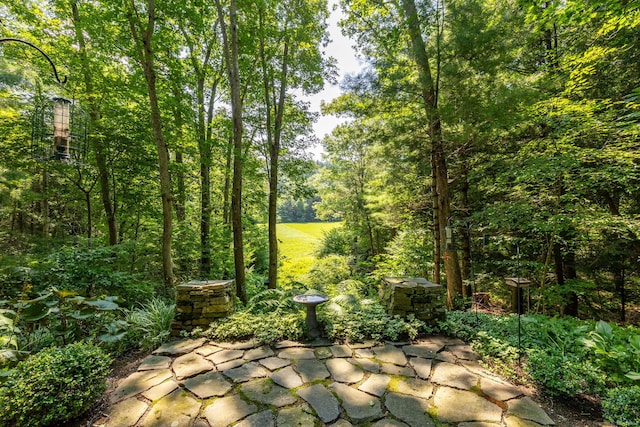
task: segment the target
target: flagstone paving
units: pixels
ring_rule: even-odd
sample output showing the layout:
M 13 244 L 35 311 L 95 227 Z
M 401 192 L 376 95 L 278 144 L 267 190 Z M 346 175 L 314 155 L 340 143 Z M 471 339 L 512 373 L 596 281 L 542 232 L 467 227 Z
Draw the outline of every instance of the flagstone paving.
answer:
M 318 426 L 347 427 L 362 425 L 377 427 L 428 427 L 436 425 L 450 427 L 535 427 L 556 425 L 541 407 L 514 386 L 483 369 L 477 362 L 479 356 L 463 341 L 435 335 L 409 343 L 378 343 L 338 344 L 320 340 L 308 344 L 284 340 L 269 347 L 251 342 L 231 343 L 208 342 L 204 339 L 176 341 L 164 344 L 141 362 L 137 372 L 122 380 L 109 396 L 110 406 L 94 427 L 154 426 L 171 427 L 270 427 Z

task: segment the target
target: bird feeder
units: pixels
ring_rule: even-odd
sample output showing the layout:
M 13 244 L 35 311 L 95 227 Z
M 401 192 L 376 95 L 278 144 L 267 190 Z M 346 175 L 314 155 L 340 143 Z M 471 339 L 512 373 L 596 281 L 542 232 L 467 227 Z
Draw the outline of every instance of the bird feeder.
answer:
M 88 117 L 75 103 L 68 99 L 60 97 L 55 97 L 47 101 L 40 103 L 36 106 L 32 121 L 32 157 L 38 161 L 59 161 L 69 163 L 83 163 L 86 157 L 88 134 Z

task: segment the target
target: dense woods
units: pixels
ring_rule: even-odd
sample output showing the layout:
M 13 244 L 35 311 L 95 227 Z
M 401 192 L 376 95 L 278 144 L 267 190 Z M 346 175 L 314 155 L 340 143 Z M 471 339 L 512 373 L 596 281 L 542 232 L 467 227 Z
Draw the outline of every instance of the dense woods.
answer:
M 505 278 L 526 278 L 525 311 L 531 312 L 529 337 L 524 340 L 532 380 L 554 395 L 603 394 L 610 385 L 631 386 L 604 405 L 620 409 L 614 398 L 638 401 L 640 335 L 632 326 L 640 321 L 640 2 L 612 0 L 413 0 L 328 2 L 324 0 L 124 0 L 0 0 L 0 379 L 29 354 L 57 345 L 46 357 L 99 360 L 101 376 L 109 361 L 100 348 L 69 347 L 79 339 L 97 343 L 116 356 L 134 348 L 150 350 L 168 337 L 175 285 L 191 280 L 234 279 L 240 310 L 236 316 L 203 332 L 213 339 L 243 338 L 260 332 L 264 341 L 301 338 L 303 319 L 291 296 L 314 288 L 338 299 L 319 315 L 331 339 L 415 337 L 425 325 L 390 318 L 378 301 L 376 287 L 384 276 L 419 276 L 444 285 L 451 315 L 439 330 L 472 341 L 485 356 L 516 364 L 513 317 L 484 318 L 480 334 L 477 308 L 501 312 L 512 304 Z M 340 227 L 328 227 L 312 264 L 287 270 L 279 250 L 278 222 L 341 221 Z M 330 47 L 330 14 L 340 12 L 340 30 L 352 40 L 362 65 L 360 72 L 341 77 Z M 316 117 L 307 98 L 338 82 L 343 94 L 322 104 L 323 112 L 344 120 L 320 142 L 312 127 Z M 322 142 L 324 158 L 313 159 L 312 148 Z
M 312 163 L 308 149 L 316 140 L 311 126 L 314 119 L 305 98 L 336 78 L 335 62 L 327 51 L 329 5 L 324 2 L 147 2 L 32 1 L 2 6 L 2 35 L 35 43 L 57 64 L 67 83 L 58 86 L 41 54 L 16 43 L 2 43 L 2 101 L 1 218 L 5 275 L 29 263 L 21 255 L 37 260 L 63 247 L 88 252 L 116 245 L 128 254 L 127 265 L 118 266 L 161 286 L 166 295 L 176 283 L 195 278 L 235 278 L 239 297 L 246 302 L 246 271 L 266 275 L 270 287 L 278 287 L 278 243 L 275 232 L 277 220 L 331 219 L 344 221 L 343 242 L 351 262 L 366 277 L 384 265 L 389 274 L 424 276 L 447 285 L 450 308 L 471 297 L 472 286 L 490 288 L 506 276 L 523 276 L 535 281 L 536 310 L 578 315 L 581 310 L 611 309 L 623 321 L 628 300 L 637 300 L 640 245 L 638 237 L 639 191 L 638 107 L 640 10 L 635 2 L 480 2 L 342 2 L 341 29 L 353 39 L 364 65 L 361 72 L 343 79 L 344 94 L 324 106 L 325 112 L 349 118 L 325 139 L 326 163 Z M 36 161 L 30 153 L 34 109 L 56 95 L 68 98 L 86 112 L 89 132 L 87 157 L 79 162 Z

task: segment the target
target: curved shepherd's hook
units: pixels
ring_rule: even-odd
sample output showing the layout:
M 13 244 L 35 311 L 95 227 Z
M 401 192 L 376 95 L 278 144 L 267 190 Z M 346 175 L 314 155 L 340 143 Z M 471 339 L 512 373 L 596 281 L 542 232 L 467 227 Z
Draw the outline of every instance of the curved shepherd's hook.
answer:
M 43 51 L 39 48 L 33 44 L 27 41 L 21 39 L 11 38 L 0 38 L 0 43 L 9 42 L 16 42 L 25 44 L 35 49 L 41 53 L 48 61 L 52 67 L 54 74 L 56 79 L 61 85 L 67 83 L 67 76 L 65 76 L 63 80 L 61 80 L 58 73 L 55 65 L 48 55 Z

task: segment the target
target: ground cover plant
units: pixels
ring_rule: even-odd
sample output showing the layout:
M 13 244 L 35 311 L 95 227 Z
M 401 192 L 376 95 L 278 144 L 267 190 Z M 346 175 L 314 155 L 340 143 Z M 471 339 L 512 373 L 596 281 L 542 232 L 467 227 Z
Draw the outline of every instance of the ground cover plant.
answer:
M 637 405 L 628 403 L 636 396 L 639 383 L 638 368 L 640 361 L 640 329 L 632 326 L 622 327 L 604 322 L 585 321 L 570 317 L 561 318 L 538 315 L 523 315 L 520 319 L 520 337 L 518 337 L 518 316 L 514 314 L 508 315 L 497 315 L 467 311 L 448 312 L 447 319 L 440 324 L 442 331 L 470 342 L 474 349 L 482 356 L 484 361 L 515 381 L 529 381 L 537 384 L 544 393 L 554 397 L 573 398 L 582 395 L 590 395 L 602 400 L 603 416 L 610 421 L 623 425 L 637 425 L 640 421 Z M 515 372 L 525 372 L 526 378 L 518 377 Z

